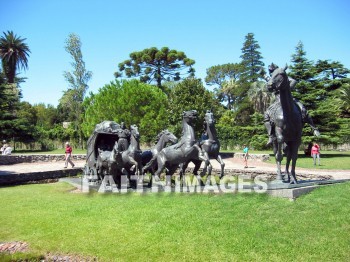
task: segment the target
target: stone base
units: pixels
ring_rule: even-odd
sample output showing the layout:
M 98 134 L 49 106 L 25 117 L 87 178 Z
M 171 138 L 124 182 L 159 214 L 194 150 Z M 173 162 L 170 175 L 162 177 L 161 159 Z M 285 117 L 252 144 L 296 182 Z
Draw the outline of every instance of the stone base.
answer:
M 48 180 L 52 179 L 56 179 L 64 177 L 76 176 L 82 172 L 81 168 L 71 168 L 73 169 L 58 170 L 50 171 L 38 172 L 34 172 L 26 174 L 17 173 L 1 174 L 0 177 L 0 186 L 6 186 L 24 184 Z
M 329 185 L 350 181 L 350 180 L 316 180 L 314 181 L 303 181 L 297 184 L 292 184 L 280 182 L 279 183 L 274 181 L 268 183 L 268 187 L 267 194 L 277 197 L 287 198 L 293 201 L 294 200 L 298 197 L 302 195 L 306 194 L 317 188 L 318 188 L 323 185 Z

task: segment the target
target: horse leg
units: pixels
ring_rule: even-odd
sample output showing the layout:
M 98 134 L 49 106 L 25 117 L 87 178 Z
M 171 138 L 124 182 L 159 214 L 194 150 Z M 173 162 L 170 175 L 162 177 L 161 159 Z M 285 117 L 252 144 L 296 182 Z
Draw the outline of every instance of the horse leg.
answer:
M 296 184 L 298 183 L 297 180 L 295 172 L 295 168 L 297 160 L 298 154 L 298 149 L 299 145 L 295 145 L 293 148 L 291 155 L 292 161 L 291 174 L 291 178 L 292 178 L 290 182 L 290 184 Z
M 193 165 L 194 163 L 193 175 L 196 176 L 198 175 L 198 171 L 201 165 L 202 161 L 200 160 L 192 160 Z
M 133 165 L 134 165 L 135 171 L 135 173 L 137 177 L 137 181 L 139 181 L 140 177 L 142 174 L 142 168 L 139 164 L 133 157 L 129 156 L 129 163 Z
M 154 174 L 154 179 L 156 182 L 160 181 L 160 176 L 165 167 L 165 160 L 164 162 L 162 158 L 157 158 L 158 168 L 156 172 Z
M 204 177 L 206 174 L 208 166 L 209 168 L 209 172 L 211 173 L 212 168 L 211 164 L 209 160 L 209 157 L 207 152 L 206 151 L 203 155 L 203 153 L 198 155 L 199 160 L 204 161 L 205 163 L 204 167 L 203 168 L 202 173 L 199 175 L 202 177 Z
M 276 180 L 280 182 L 282 182 L 283 181 L 281 171 L 281 162 L 283 158 L 282 150 L 283 142 L 277 142 L 277 148 L 275 156 L 277 167 L 277 175 Z
M 178 165 L 172 165 L 167 172 L 166 177 L 166 184 L 164 185 L 171 186 L 172 182 L 171 184 L 172 175 L 174 174 L 178 167 Z
M 225 164 L 222 159 L 220 155 L 218 155 L 216 159 L 220 164 L 221 168 L 220 179 L 224 176 L 224 170 Z
M 156 159 L 156 155 L 153 155 L 150 161 L 144 166 L 143 166 L 142 170 L 142 174 L 143 174 L 148 170 L 152 168 L 153 164 Z
M 200 168 L 202 161 L 200 160 L 192 160 L 192 161 L 194 164 L 195 165 L 193 170 L 193 174 L 196 178 L 197 176 L 197 180 L 200 182 L 201 186 L 203 184 L 201 175 L 198 175 L 198 171 Z
M 290 178 L 289 167 L 291 159 L 292 159 L 291 154 L 291 150 L 289 146 L 287 146 L 286 151 L 286 158 L 287 156 L 286 160 L 285 173 L 286 176 L 287 174 L 287 180 L 283 181 L 288 183 L 290 182 Z
M 179 180 L 180 178 L 180 183 L 183 183 L 183 177 L 185 174 L 187 168 L 190 161 L 186 161 L 185 163 L 182 163 L 179 165 L 180 169 L 179 176 L 180 176 Z

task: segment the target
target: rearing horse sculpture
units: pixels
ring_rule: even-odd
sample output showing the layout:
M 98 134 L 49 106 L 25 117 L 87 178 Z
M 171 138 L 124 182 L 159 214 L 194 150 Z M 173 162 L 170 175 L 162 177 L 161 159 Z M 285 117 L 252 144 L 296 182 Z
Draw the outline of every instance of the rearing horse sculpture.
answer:
M 142 153 L 142 162 L 143 166 L 142 173 L 144 174 L 148 171 L 150 172 L 153 177 L 155 171 L 157 168 L 156 161 L 158 153 L 169 143 L 174 144 L 178 141 L 177 137 L 172 133 L 168 130 L 166 129 L 160 132 L 157 136 L 156 140 L 156 144 L 151 149 L 145 150 Z
M 118 151 L 118 143 L 115 143 L 115 145 L 112 152 L 114 154 L 118 169 L 123 173 L 127 173 L 129 176 L 131 172 L 134 172 L 130 169 L 134 166 L 134 170 L 138 177 L 142 175 L 142 158 L 141 156 L 142 152 L 139 145 L 139 140 L 140 136 L 137 125 L 131 125 L 130 128 L 130 143 L 128 149 L 122 152 Z
M 283 151 L 283 145 L 286 144 L 285 152 L 287 158 L 285 171 L 288 176 L 288 182 L 297 184 L 297 180 L 295 174 L 295 170 L 298 154 L 298 149 L 301 143 L 302 129 L 302 116 L 300 110 L 293 100 L 290 88 L 289 80 L 285 71 L 287 69 L 287 65 L 285 68 L 278 68 L 274 70 L 270 79 L 267 84 L 268 90 L 272 92 L 278 91 L 280 103 L 278 103 L 275 109 L 272 113 L 275 125 L 276 140 L 272 143 L 277 165 L 277 181 L 283 181 L 281 170 L 281 162 L 283 158 L 282 149 Z M 289 174 L 289 165 L 292 160 L 291 172 Z
M 204 124 L 206 132 L 208 139 L 201 141 L 200 145 L 204 154 L 206 158 L 211 159 L 216 159 L 220 163 L 221 169 L 220 178 L 224 177 L 224 170 L 225 164 L 219 154 L 220 148 L 220 143 L 217 137 L 217 134 L 215 126 L 215 119 L 213 113 L 209 110 L 207 110 L 204 120 Z M 193 172 L 196 176 L 202 162 L 203 161 L 194 159 L 186 161 L 181 167 L 181 175 L 183 175 L 189 163 L 189 162 L 193 162 L 195 165 Z M 209 161 L 208 170 L 208 175 L 211 175 L 212 166 Z M 203 167 L 207 169 L 207 166 Z
M 193 122 L 197 117 L 197 110 L 191 110 L 189 111 L 184 111 L 183 114 L 182 127 L 183 131 L 182 136 L 180 140 L 177 144 L 167 147 L 163 149 L 158 153 L 157 158 L 158 169 L 155 173 L 155 180 L 158 181 L 161 173 L 165 167 L 167 170 L 167 174 L 170 178 L 179 166 L 179 164 L 183 163 L 191 159 L 198 159 L 205 162 L 207 167 L 209 164 L 209 160 L 202 152 L 196 140 L 193 126 Z M 202 176 L 204 176 L 206 172 L 206 169 L 203 169 Z

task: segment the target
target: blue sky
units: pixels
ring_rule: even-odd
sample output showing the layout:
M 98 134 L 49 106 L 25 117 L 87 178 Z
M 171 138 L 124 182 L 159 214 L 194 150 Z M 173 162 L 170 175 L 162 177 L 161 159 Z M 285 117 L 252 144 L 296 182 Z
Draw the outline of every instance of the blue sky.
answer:
M 72 71 L 70 64 L 72 60 L 64 48 L 65 41 L 70 33 L 75 33 L 81 37 L 83 58 L 87 69 L 93 72 L 93 76 L 89 83 L 89 90 L 95 93 L 102 87 L 114 79 L 113 73 L 118 69 L 117 64 L 127 59 L 130 53 L 154 46 L 160 48 L 164 46 L 185 52 L 188 57 L 195 60 L 196 76 L 204 80 L 207 68 L 214 65 L 239 62 L 245 36 L 249 33 L 253 33 L 260 46 L 260 51 L 266 66 L 272 62 L 282 65 L 289 63 L 299 41 L 303 41 L 308 60 L 329 59 L 340 62 L 350 69 L 350 0 L 296 0 L 292 1 L 272 0 L 261 1 L 257 0 L 244 1 L 232 0 L 199 1 L 181 0 L 174 1 L 158 0 L 113 0 L 0 0 L 0 33 L 10 30 L 25 39 L 31 51 L 29 59 L 29 69 L 19 75 L 28 78 L 21 86 L 24 100 L 33 104 L 42 102 L 56 106 L 63 93 L 61 93 L 69 87 L 63 76 L 63 71 Z

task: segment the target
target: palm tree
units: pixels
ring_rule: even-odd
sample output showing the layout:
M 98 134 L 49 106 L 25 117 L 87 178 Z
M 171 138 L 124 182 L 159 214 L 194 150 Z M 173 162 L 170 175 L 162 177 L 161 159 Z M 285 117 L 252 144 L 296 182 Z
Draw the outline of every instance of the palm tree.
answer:
M 232 78 L 231 79 L 222 83 L 222 87 L 219 91 L 219 94 L 226 98 L 228 102 L 228 104 L 227 105 L 229 110 L 231 110 L 235 101 L 234 93 L 239 87 L 238 81 L 235 80 L 237 79 Z
M 248 96 L 253 105 L 255 111 L 260 113 L 262 114 L 265 112 L 269 105 L 272 99 L 272 94 L 266 91 L 265 85 L 267 85 L 263 82 L 259 81 L 252 83 L 248 92 Z
M 28 45 L 23 42 L 27 39 L 18 37 L 11 31 L 6 32 L 2 32 L 5 34 L 0 38 L 0 55 L 4 72 L 7 79 L 8 83 L 15 83 L 16 69 L 21 69 L 26 70 L 28 67 L 28 58 L 30 51 Z
M 348 84 L 344 84 L 342 88 L 339 89 L 339 92 L 337 98 L 339 102 L 340 108 L 343 109 L 344 112 L 349 113 L 350 113 L 350 85 Z

